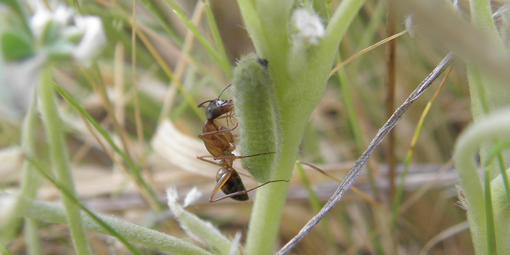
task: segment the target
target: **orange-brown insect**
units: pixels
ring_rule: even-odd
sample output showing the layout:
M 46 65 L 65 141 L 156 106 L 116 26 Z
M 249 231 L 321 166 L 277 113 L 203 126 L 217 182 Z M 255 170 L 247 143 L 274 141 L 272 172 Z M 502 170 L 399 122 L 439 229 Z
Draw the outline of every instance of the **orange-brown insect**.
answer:
M 246 189 L 238 172 L 233 167 L 233 161 L 236 159 L 272 154 L 274 152 L 268 152 L 245 156 L 237 156 L 232 153 L 235 149 L 234 138 L 232 131 L 237 128 L 237 124 L 232 128 L 225 128 L 214 121 L 221 118 L 232 118 L 234 106 L 232 100 L 224 100 L 220 99 L 221 94 L 231 85 L 229 85 L 221 91 L 219 98 L 202 102 L 198 107 L 202 107 L 207 103 L 209 103 L 206 109 L 206 115 L 207 119 L 202 130 L 202 132 L 199 136 L 203 141 L 211 156 L 199 156 L 198 159 L 217 165 L 221 166 L 217 174 L 216 179 L 217 183 L 208 201 L 213 202 L 225 199 L 230 197 L 236 200 L 243 201 L 250 199 L 247 193 L 271 182 L 286 181 L 282 180 L 269 181 L 250 189 Z M 217 193 L 220 189 L 225 193 L 225 196 L 215 199 L 214 198 Z M 211 157 L 215 160 L 219 160 L 219 162 L 205 159 L 207 157 Z

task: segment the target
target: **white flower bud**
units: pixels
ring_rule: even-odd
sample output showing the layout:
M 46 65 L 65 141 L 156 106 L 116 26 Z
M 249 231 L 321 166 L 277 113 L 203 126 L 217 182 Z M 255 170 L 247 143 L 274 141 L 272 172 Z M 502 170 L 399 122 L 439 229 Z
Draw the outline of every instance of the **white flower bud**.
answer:
M 202 194 L 198 189 L 195 185 L 188 193 L 185 198 L 183 207 L 187 207 L 190 205 L 191 205 L 197 201 L 202 195 Z
M 319 44 L 319 39 L 325 35 L 325 30 L 324 26 L 321 21 L 319 16 L 313 13 L 308 10 L 303 8 L 299 8 L 294 11 L 293 16 L 293 20 L 295 27 L 297 30 L 297 34 L 296 34 L 298 38 L 303 40 L 310 44 L 315 45 Z

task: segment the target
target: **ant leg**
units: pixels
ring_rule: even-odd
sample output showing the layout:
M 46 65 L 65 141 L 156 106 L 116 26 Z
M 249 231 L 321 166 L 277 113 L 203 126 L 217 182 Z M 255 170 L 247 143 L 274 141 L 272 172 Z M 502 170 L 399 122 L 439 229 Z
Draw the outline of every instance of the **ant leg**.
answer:
M 203 136 L 211 135 L 219 133 L 230 132 L 234 130 L 238 127 L 238 123 L 236 123 L 236 124 L 233 128 L 227 129 L 218 130 L 214 131 L 204 132 L 199 135 L 200 138 L 205 137 Z
M 230 155 L 226 156 L 221 156 L 215 157 L 218 159 L 227 159 L 233 158 L 233 160 L 235 159 L 239 159 L 251 157 L 266 155 L 270 154 L 274 154 L 276 152 L 267 152 L 263 153 L 259 153 L 250 155 L 240 156 L 235 156 Z
M 231 112 L 228 113 L 223 115 L 216 118 L 217 119 L 230 118 L 234 118 L 232 117 L 236 115 L 235 114 Z
M 332 179 L 339 183 L 343 183 L 343 180 L 335 176 L 328 173 L 322 169 L 310 163 L 301 161 L 298 161 L 295 163 L 305 165 L 315 170 Z M 380 204 L 375 200 L 364 192 L 353 186 L 352 185 L 351 190 L 358 195 L 364 200 L 369 203 L 376 206 L 380 206 Z
M 212 160 L 204 159 L 207 157 L 212 157 L 214 156 L 206 155 L 204 156 L 197 156 L 197 159 L 210 163 L 215 165 L 222 166 L 223 166 L 223 164 L 216 162 Z
M 305 165 L 313 169 L 330 178 L 334 180 L 339 183 L 342 183 L 343 181 L 343 180 L 335 176 L 328 173 L 322 169 L 310 163 L 301 161 L 297 161 L 298 165 L 299 164 Z
M 229 171 L 228 174 L 221 176 L 221 177 L 217 182 L 209 199 L 209 202 L 214 202 L 219 200 L 214 200 L 214 197 L 225 184 L 231 176 L 233 172 L 234 171 Z
M 226 114 L 216 118 L 217 119 L 222 119 L 226 118 L 227 125 L 230 125 L 229 120 L 233 123 L 232 119 L 234 118 L 235 114 L 232 112 L 230 112 Z
M 213 199 L 215 194 L 217 193 L 217 191 L 211 196 L 209 202 L 216 202 L 231 197 L 238 195 L 245 194 L 266 185 L 270 183 L 279 182 L 288 182 L 288 180 L 272 180 L 263 183 L 253 188 L 247 189 L 249 190 L 240 191 L 228 194 L 215 199 Z

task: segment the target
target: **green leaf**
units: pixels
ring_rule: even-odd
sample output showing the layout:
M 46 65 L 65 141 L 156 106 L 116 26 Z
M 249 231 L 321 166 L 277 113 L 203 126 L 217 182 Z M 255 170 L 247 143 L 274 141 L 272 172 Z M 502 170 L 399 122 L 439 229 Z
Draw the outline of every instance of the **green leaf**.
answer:
M 1 44 L 3 56 L 5 60 L 10 61 L 18 61 L 23 60 L 30 57 L 34 55 L 35 52 L 32 44 L 26 40 L 20 35 L 13 32 L 5 31 L 1 36 Z
M 44 45 L 48 45 L 52 44 L 58 40 L 59 38 L 59 25 L 54 21 L 50 21 L 48 22 L 47 22 L 43 30 L 41 40 Z

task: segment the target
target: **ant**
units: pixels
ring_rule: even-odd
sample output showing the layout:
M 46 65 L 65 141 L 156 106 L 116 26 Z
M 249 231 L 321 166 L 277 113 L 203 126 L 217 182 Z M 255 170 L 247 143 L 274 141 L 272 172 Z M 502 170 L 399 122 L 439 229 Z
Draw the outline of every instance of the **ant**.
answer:
M 209 103 L 206 109 L 206 119 L 202 132 L 199 136 L 203 141 L 211 156 L 198 156 L 197 158 L 210 163 L 221 166 L 217 174 L 215 187 L 209 199 L 209 202 L 214 202 L 228 198 L 230 198 L 241 201 L 245 201 L 249 199 L 248 192 L 252 191 L 265 185 L 274 182 L 287 181 L 285 180 L 274 180 L 265 182 L 251 189 L 246 189 L 238 172 L 233 167 L 233 161 L 236 159 L 272 154 L 275 152 L 260 153 L 246 156 L 237 156 L 232 153 L 235 149 L 234 138 L 232 131 L 236 129 L 238 125 L 237 123 L 233 128 L 226 128 L 215 123 L 215 120 L 222 118 L 233 118 L 233 112 L 234 106 L 232 100 L 224 100 L 220 99 L 222 93 L 232 85 L 228 84 L 220 93 L 218 98 L 204 101 L 197 106 L 202 107 L 207 103 Z M 225 195 L 219 198 L 215 199 L 214 198 L 221 188 Z M 215 160 L 219 160 L 220 162 L 204 159 L 207 157 L 211 157 Z

